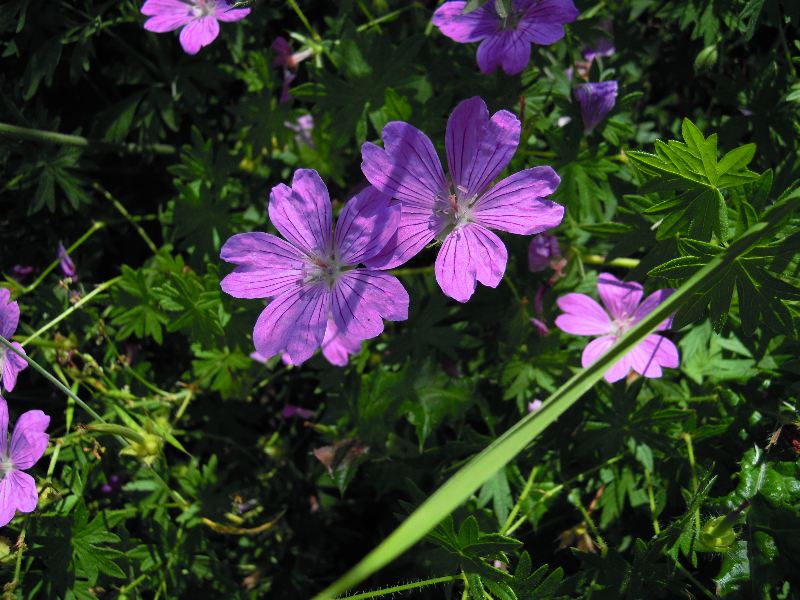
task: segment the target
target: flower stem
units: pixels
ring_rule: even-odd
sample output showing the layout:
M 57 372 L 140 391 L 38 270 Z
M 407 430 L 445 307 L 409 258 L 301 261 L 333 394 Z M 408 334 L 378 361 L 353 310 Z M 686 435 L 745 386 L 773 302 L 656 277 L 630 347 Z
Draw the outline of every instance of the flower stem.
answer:
M 173 155 L 178 152 L 174 146 L 159 143 L 151 144 L 115 143 L 102 140 L 95 140 L 76 135 L 66 134 L 51 131 L 21 127 L 0 122 L 0 137 L 9 137 L 22 140 L 78 147 L 105 152 L 117 152 L 131 154 L 149 154 Z
M 420 588 L 447 582 L 466 579 L 461 573 L 456 575 L 446 576 L 405 584 L 382 589 L 365 592 L 350 596 L 340 597 L 340 600 L 362 600 L 384 596 L 396 593 Z
M 507 534 L 521 508 L 522 504 L 528 496 L 532 488 L 538 469 L 536 465 L 531 471 L 529 478 L 527 480 L 523 490 L 500 530 L 499 533 L 503 535 Z
M 581 261 L 585 264 L 592 265 L 616 267 L 632 269 L 638 267 L 640 263 L 640 259 L 626 258 L 619 258 L 608 260 L 603 255 L 580 255 Z
M 153 241 L 120 201 L 98 183 L 93 183 L 93 188 L 97 191 L 113 204 L 113 205 L 131 225 L 137 232 L 151 251 L 155 254 L 159 251 L 156 245 Z
M 25 339 L 21 344 L 24 347 L 49 329 L 53 327 L 86 304 L 96 296 L 114 285 L 122 279 L 122 275 L 100 284 L 94 289 L 69 308 L 56 317 Z

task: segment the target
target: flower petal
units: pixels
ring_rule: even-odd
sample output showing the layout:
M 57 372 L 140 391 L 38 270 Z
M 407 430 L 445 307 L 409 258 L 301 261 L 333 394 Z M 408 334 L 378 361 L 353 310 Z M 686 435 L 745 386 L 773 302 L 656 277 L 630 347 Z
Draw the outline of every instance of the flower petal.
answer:
M 371 184 L 384 193 L 416 206 L 429 208 L 432 212 L 436 195 L 447 194 L 447 185 L 440 161 L 431 140 L 421 131 L 405 122 L 394 121 L 387 124 L 382 131 L 384 149 L 368 142 L 362 146 L 362 172 Z
M 30 475 L 12 469 L 0 482 L 0 527 L 7 525 L 14 517 L 17 510 L 26 513 L 34 512 L 38 503 L 38 495 L 34 479 Z
M 513 32 L 507 36 L 506 45 L 506 50 L 503 57 L 502 64 L 502 68 L 507 75 L 517 75 L 523 72 L 529 63 L 531 55 L 531 42 L 517 32 Z
M 523 234 L 541 233 L 560 224 L 564 214 L 564 207 L 551 201 L 542 199 L 553 193 L 560 183 L 560 178 L 552 168 L 545 166 L 523 170 L 502 180 L 478 200 L 472 210 L 474 220 L 484 226 L 512 233 Z
M 395 233 L 390 239 L 382 251 L 374 257 L 363 262 L 367 267 L 375 269 L 388 269 L 396 267 L 408 261 L 426 247 L 445 226 L 445 221 L 437 217 L 430 209 L 422 208 L 412 205 L 406 204 L 402 206 L 400 221 Z
M 606 351 L 613 346 L 617 339 L 614 336 L 606 335 L 593 340 L 585 347 L 582 356 L 582 367 L 587 368 L 599 359 Z M 629 352 L 607 369 L 604 377 L 609 383 L 613 383 L 626 377 L 632 367 L 631 353 Z
M 408 318 L 409 295 L 397 278 L 381 271 L 362 269 L 354 269 L 341 275 L 333 289 L 333 298 L 331 304 L 331 311 L 334 323 L 339 333 L 353 340 L 363 340 L 378 336 L 384 329 L 383 320 L 400 321 Z
M 530 42 L 542 45 L 553 44 L 564 37 L 564 29 L 563 24 L 572 22 L 578 17 L 579 13 L 572 0 L 528 0 L 518 27 L 519 33 Z
M 215 40 L 219 33 L 219 25 L 216 18 L 209 16 L 192 19 L 181 31 L 179 35 L 180 42 L 185 52 L 191 55 L 196 54 L 203 47 L 208 45 Z
M 662 336 L 651 334 L 630 351 L 631 362 L 634 370 L 645 377 L 652 378 L 662 377 L 662 367 L 675 368 L 679 367 L 679 351 L 672 341 Z
M 488 109 L 484 101 L 478 96 L 459 102 L 448 120 L 446 135 L 446 146 L 449 169 L 453 182 L 461 196 L 470 198 L 484 191 L 506 166 L 513 156 L 519 143 L 520 123 L 516 116 L 505 110 L 498 111 L 490 119 Z
M 40 410 L 32 410 L 24 413 L 18 418 L 12 434 L 9 454 L 15 469 L 27 469 L 34 465 L 41 457 L 48 446 L 49 436 L 45 431 L 49 424 L 51 418 Z
M 370 186 L 360 192 L 346 203 L 337 221 L 334 240 L 337 257 L 343 264 L 356 265 L 377 255 L 395 235 L 401 219 L 401 208 L 399 202 L 393 202 L 392 197 L 380 192 L 375 188 Z
M 214 15 L 219 21 L 228 22 L 234 22 L 242 19 L 249 15 L 251 10 L 250 8 L 240 8 L 240 9 L 225 7 L 220 8 L 220 3 L 219 3 Z
M 328 190 L 317 172 L 311 169 L 297 169 L 294 174 L 291 187 L 281 184 L 274 187 L 271 192 L 268 210 L 271 222 L 287 240 L 310 256 L 327 255 L 332 248 L 332 209 Z
M 6 350 L 4 357 L 0 359 L 0 363 L 2 366 L 2 372 L 0 375 L 2 379 L 2 387 L 7 391 L 12 391 L 16 384 L 18 373 L 27 368 L 28 364 L 22 357 L 10 350 Z M 26 354 L 22 346 L 16 342 L 12 342 L 12 346 L 24 354 Z
M 627 319 L 634 315 L 642 298 L 643 290 L 641 284 L 634 282 L 623 282 L 610 273 L 602 273 L 598 278 L 598 293 L 612 319 Z
M 194 17 L 191 6 L 179 0 L 147 0 L 141 8 L 141 13 L 151 17 L 143 24 L 146 30 L 159 33 L 173 31 L 189 23 Z
M 618 91 L 618 85 L 616 81 L 597 82 L 585 83 L 576 86 L 574 93 L 580 107 L 585 131 L 589 132 L 599 124 L 614 107 Z
M 675 290 L 671 288 L 666 288 L 657 291 L 647 296 L 643 302 L 639 305 L 634 313 L 633 324 L 637 323 L 673 294 Z M 662 331 L 671 327 L 672 317 L 669 317 L 659 324 L 655 331 Z
M 499 24 L 499 18 L 496 13 L 488 4 L 466 14 L 462 14 L 467 3 L 466 1 L 448 1 L 438 7 L 432 18 L 432 23 L 446 36 L 459 43 L 467 43 L 479 41 L 495 32 Z
M 18 326 L 20 311 L 17 301 L 10 302 L 10 292 L 5 288 L 0 288 L 0 335 L 9 340 L 14 334 Z
M 455 229 L 446 238 L 436 260 L 435 267 L 436 278 L 443 292 L 448 296 L 460 302 L 467 302 L 475 291 L 476 280 L 490 287 L 496 287 L 502 279 L 507 261 L 507 251 L 501 240 L 492 232 L 477 224 L 470 224 Z
M 587 295 L 576 293 L 571 293 L 561 297 L 557 301 L 557 305 L 565 314 L 559 315 L 555 321 L 555 325 L 564 332 L 576 335 L 604 335 L 610 333 L 612 324 L 607 313 L 596 301 Z
M 329 318 L 322 345 L 322 352 L 327 361 L 333 365 L 342 367 L 348 364 L 350 355 L 360 352 L 362 342 L 359 340 L 353 340 L 341 334 L 332 319 Z
M 331 295 L 323 284 L 307 285 L 273 299 L 260 315 L 254 329 L 253 338 L 256 351 L 266 359 L 284 351 L 291 360 L 291 364 L 299 365 L 313 355 L 315 351 L 322 343 L 329 313 Z
M 271 234 L 258 232 L 233 235 L 222 247 L 220 255 L 222 260 L 237 265 L 236 269 L 222 280 L 221 285 L 223 291 L 236 298 L 266 298 L 290 291 L 302 285 L 306 258 L 300 251 L 287 242 Z
M 8 438 L 8 423 L 9 419 L 8 406 L 6 400 L 0 395 L 0 455 L 5 455 L 7 450 Z
M 502 63 L 507 50 L 508 40 L 508 35 L 496 34 L 485 38 L 478 47 L 476 55 L 477 60 L 480 71 L 485 74 L 490 74 L 496 70 Z

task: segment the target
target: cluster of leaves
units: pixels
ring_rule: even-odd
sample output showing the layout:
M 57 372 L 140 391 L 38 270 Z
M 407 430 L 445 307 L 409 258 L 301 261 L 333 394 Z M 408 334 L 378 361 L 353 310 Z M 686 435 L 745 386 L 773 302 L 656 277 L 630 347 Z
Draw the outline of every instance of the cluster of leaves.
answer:
M 682 284 L 768 217 L 779 223 L 686 304 L 673 322 L 682 364 L 660 379 L 598 385 L 459 509 L 367 587 L 449 576 L 429 597 L 514 598 L 621 598 L 696 596 L 797 598 L 800 590 L 795 567 L 800 519 L 798 488 L 797 324 L 800 298 L 798 216 L 787 210 L 798 197 L 799 6 L 775 0 L 576 2 L 582 14 L 558 45 L 534 48 L 532 63 L 520 78 L 478 73 L 472 45 L 455 44 L 430 27 L 431 3 L 386 0 L 255 2 L 246 20 L 222 26 L 220 39 L 193 58 L 183 54 L 174 35 L 144 32 L 138 2 L 10 0 L 0 15 L 0 32 L 9 40 L 0 59 L 0 127 L 0 175 L 0 269 L 23 310 L 19 335 L 28 353 L 100 413 L 101 424 L 28 369 L 8 401 L 14 415 L 31 406 L 52 414 L 50 450 L 34 470 L 41 494 L 38 511 L 0 531 L 0 579 L 9 598 L 176 598 L 193 596 L 307 598 L 345 571 L 444 480 L 577 370 L 585 340 L 555 330 L 542 337 L 529 325 L 532 316 L 552 327 L 556 297 L 572 291 L 594 294 L 599 263 L 652 289 Z M 251 360 L 251 331 L 261 305 L 228 298 L 220 290 L 219 246 L 234 232 L 267 229 L 267 192 L 299 167 L 316 168 L 328 182 L 337 208 L 361 185 L 359 143 L 377 139 L 386 121 L 404 119 L 442 141 L 447 116 L 458 101 L 474 95 L 519 114 L 524 133 L 510 170 L 551 163 L 563 180 L 555 197 L 568 211 L 557 233 L 567 262 L 560 275 L 527 272 L 525 238 L 508 237 L 509 263 L 504 283 L 459 306 L 442 297 L 423 258 L 398 272 L 414 300 L 408 321 L 391 327 L 339 370 L 317 356 L 301 368 Z M 585 135 L 566 72 L 600 33 L 607 18 L 613 20 L 616 54 L 594 61 L 587 77 L 620 81 L 617 106 L 595 133 Z M 290 103 L 279 102 L 284 75 L 268 46 L 280 34 L 313 55 L 297 66 Z M 78 278 L 59 277 L 55 255 L 58 239 L 73 246 Z M 310 143 L 288 127 L 308 113 L 315 119 Z M 707 525 L 728 515 L 734 525 L 723 534 Z M 28 279 L 11 278 L 15 264 L 35 267 Z

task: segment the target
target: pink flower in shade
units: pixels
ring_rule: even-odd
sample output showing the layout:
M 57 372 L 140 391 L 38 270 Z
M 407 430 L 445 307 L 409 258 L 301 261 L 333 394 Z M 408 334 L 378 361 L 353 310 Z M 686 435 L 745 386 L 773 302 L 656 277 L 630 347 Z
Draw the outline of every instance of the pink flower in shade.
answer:
M 194 55 L 203 47 L 208 45 L 215 40 L 219 33 L 219 21 L 234 22 L 242 19 L 250 13 L 250 8 L 235 9 L 230 7 L 224 0 L 146 0 L 140 12 L 149 17 L 143 26 L 146 30 L 158 33 L 168 32 L 181 29 L 179 37 L 181 45 L 186 53 Z
M 2 387 L 7 391 L 12 391 L 16 384 L 18 373 L 29 366 L 24 359 L 4 346 L 0 345 L 0 378 L 2 382 Z M 18 325 L 20 312 L 18 302 L 10 302 L 10 293 L 8 289 L 0 288 L 0 335 L 8 340 L 15 334 Z M 20 344 L 12 341 L 12 346 L 24 354 L 24 350 Z
M 571 0 L 511 0 L 509 14 L 503 17 L 498 14 L 495 0 L 490 0 L 479 8 L 465 14 L 466 0 L 444 2 L 435 12 L 432 21 L 444 35 L 459 43 L 481 42 L 477 51 L 477 61 L 481 72 L 489 74 L 501 66 L 508 75 L 520 74 L 530 62 L 531 44 L 544 45 L 553 44 L 564 37 L 564 24 L 574 21 L 579 13 Z
M 402 216 L 396 236 L 381 254 L 367 261 L 367 265 L 377 268 L 391 268 L 406 262 L 436 238 L 444 241 L 435 262 L 436 279 L 445 294 L 464 303 L 475 293 L 476 281 L 495 288 L 502 279 L 507 261 L 507 251 L 502 241 L 490 229 L 525 235 L 538 233 L 556 226 L 563 220 L 563 206 L 545 199 L 559 186 L 560 179 L 552 167 L 542 166 L 520 171 L 492 185 L 493 181 L 509 163 L 519 143 L 520 121 L 511 113 L 502 109 L 490 117 L 486 104 L 481 98 L 475 97 L 459 103 L 448 120 L 445 142 L 450 175 L 446 178 L 434 146 L 426 135 L 408 123 L 395 121 L 387 124 L 382 133 L 384 148 L 366 142 L 362 147 L 362 170 L 368 181 L 379 190 L 401 200 Z
M 529 413 L 538 411 L 541 407 L 542 407 L 543 403 L 540 399 L 534 399 L 533 401 L 528 403 L 527 408 L 527 409 Z
M 237 298 L 273 298 L 257 320 L 253 335 L 256 351 L 266 358 L 284 352 L 292 364 L 298 365 L 307 360 L 323 344 L 330 316 L 339 335 L 353 341 L 377 337 L 383 330 L 383 320 L 400 321 L 408 318 L 409 295 L 397 278 L 372 268 L 356 268 L 380 252 L 394 233 L 400 218 L 400 206 L 389 197 L 370 187 L 361 191 L 344 206 L 334 231 L 331 203 L 327 188 L 315 170 L 300 169 L 295 172 L 291 187 L 281 184 L 272 189 L 269 205 L 270 220 L 287 241 L 271 234 L 258 232 L 239 234 L 230 238 L 221 249 L 221 259 L 236 265 L 236 269 L 221 281 L 223 291 Z
M 674 293 L 674 289 L 663 289 L 653 293 L 642 301 L 643 289 L 640 284 L 633 282 L 623 282 L 610 274 L 601 274 L 598 279 L 598 292 L 605 309 L 589 296 L 577 293 L 570 293 L 558 299 L 557 304 L 564 313 L 556 318 L 555 326 L 568 333 L 577 335 L 600 336 L 590 342 L 583 351 L 582 366 L 587 367 L 593 363 L 612 346 L 625 333 Z M 679 355 L 677 347 L 669 339 L 657 334 L 651 334 L 626 354 L 606 372 L 605 379 L 611 383 L 626 377 L 631 369 L 645 377 L 657 378 L 662 376 L 662 367 L 675 368 L 679 367 Z M 657 327 L 657 332 L 670 328 L 672 318 L 668 318 Z
M 51 418 L 40 410 L 27 411 L 20 416 L 15 426 L 9 443 L 8 435 L 9 415 L 6 400 L 0 396 L 0 527 L 7 525 L 14 518 L 16 511 L 30 513 L 36 509 L 38 502 L 38 496 L 35 479 L 23 471 L 32 467 L 42 456 L 48 445 L 49 436 L 45 431 Z

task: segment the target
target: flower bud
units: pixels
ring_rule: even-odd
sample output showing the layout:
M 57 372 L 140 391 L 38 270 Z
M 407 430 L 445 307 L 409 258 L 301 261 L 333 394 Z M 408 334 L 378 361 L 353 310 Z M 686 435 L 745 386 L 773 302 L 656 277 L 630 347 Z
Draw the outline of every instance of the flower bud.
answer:
M 705 524 L 701 530 L 698 539 L 697 550 L 703 552 L 726 552 L 736 542 L 736 534 L 733 528 L 735 516 L 728 515 L 712 519 Z

